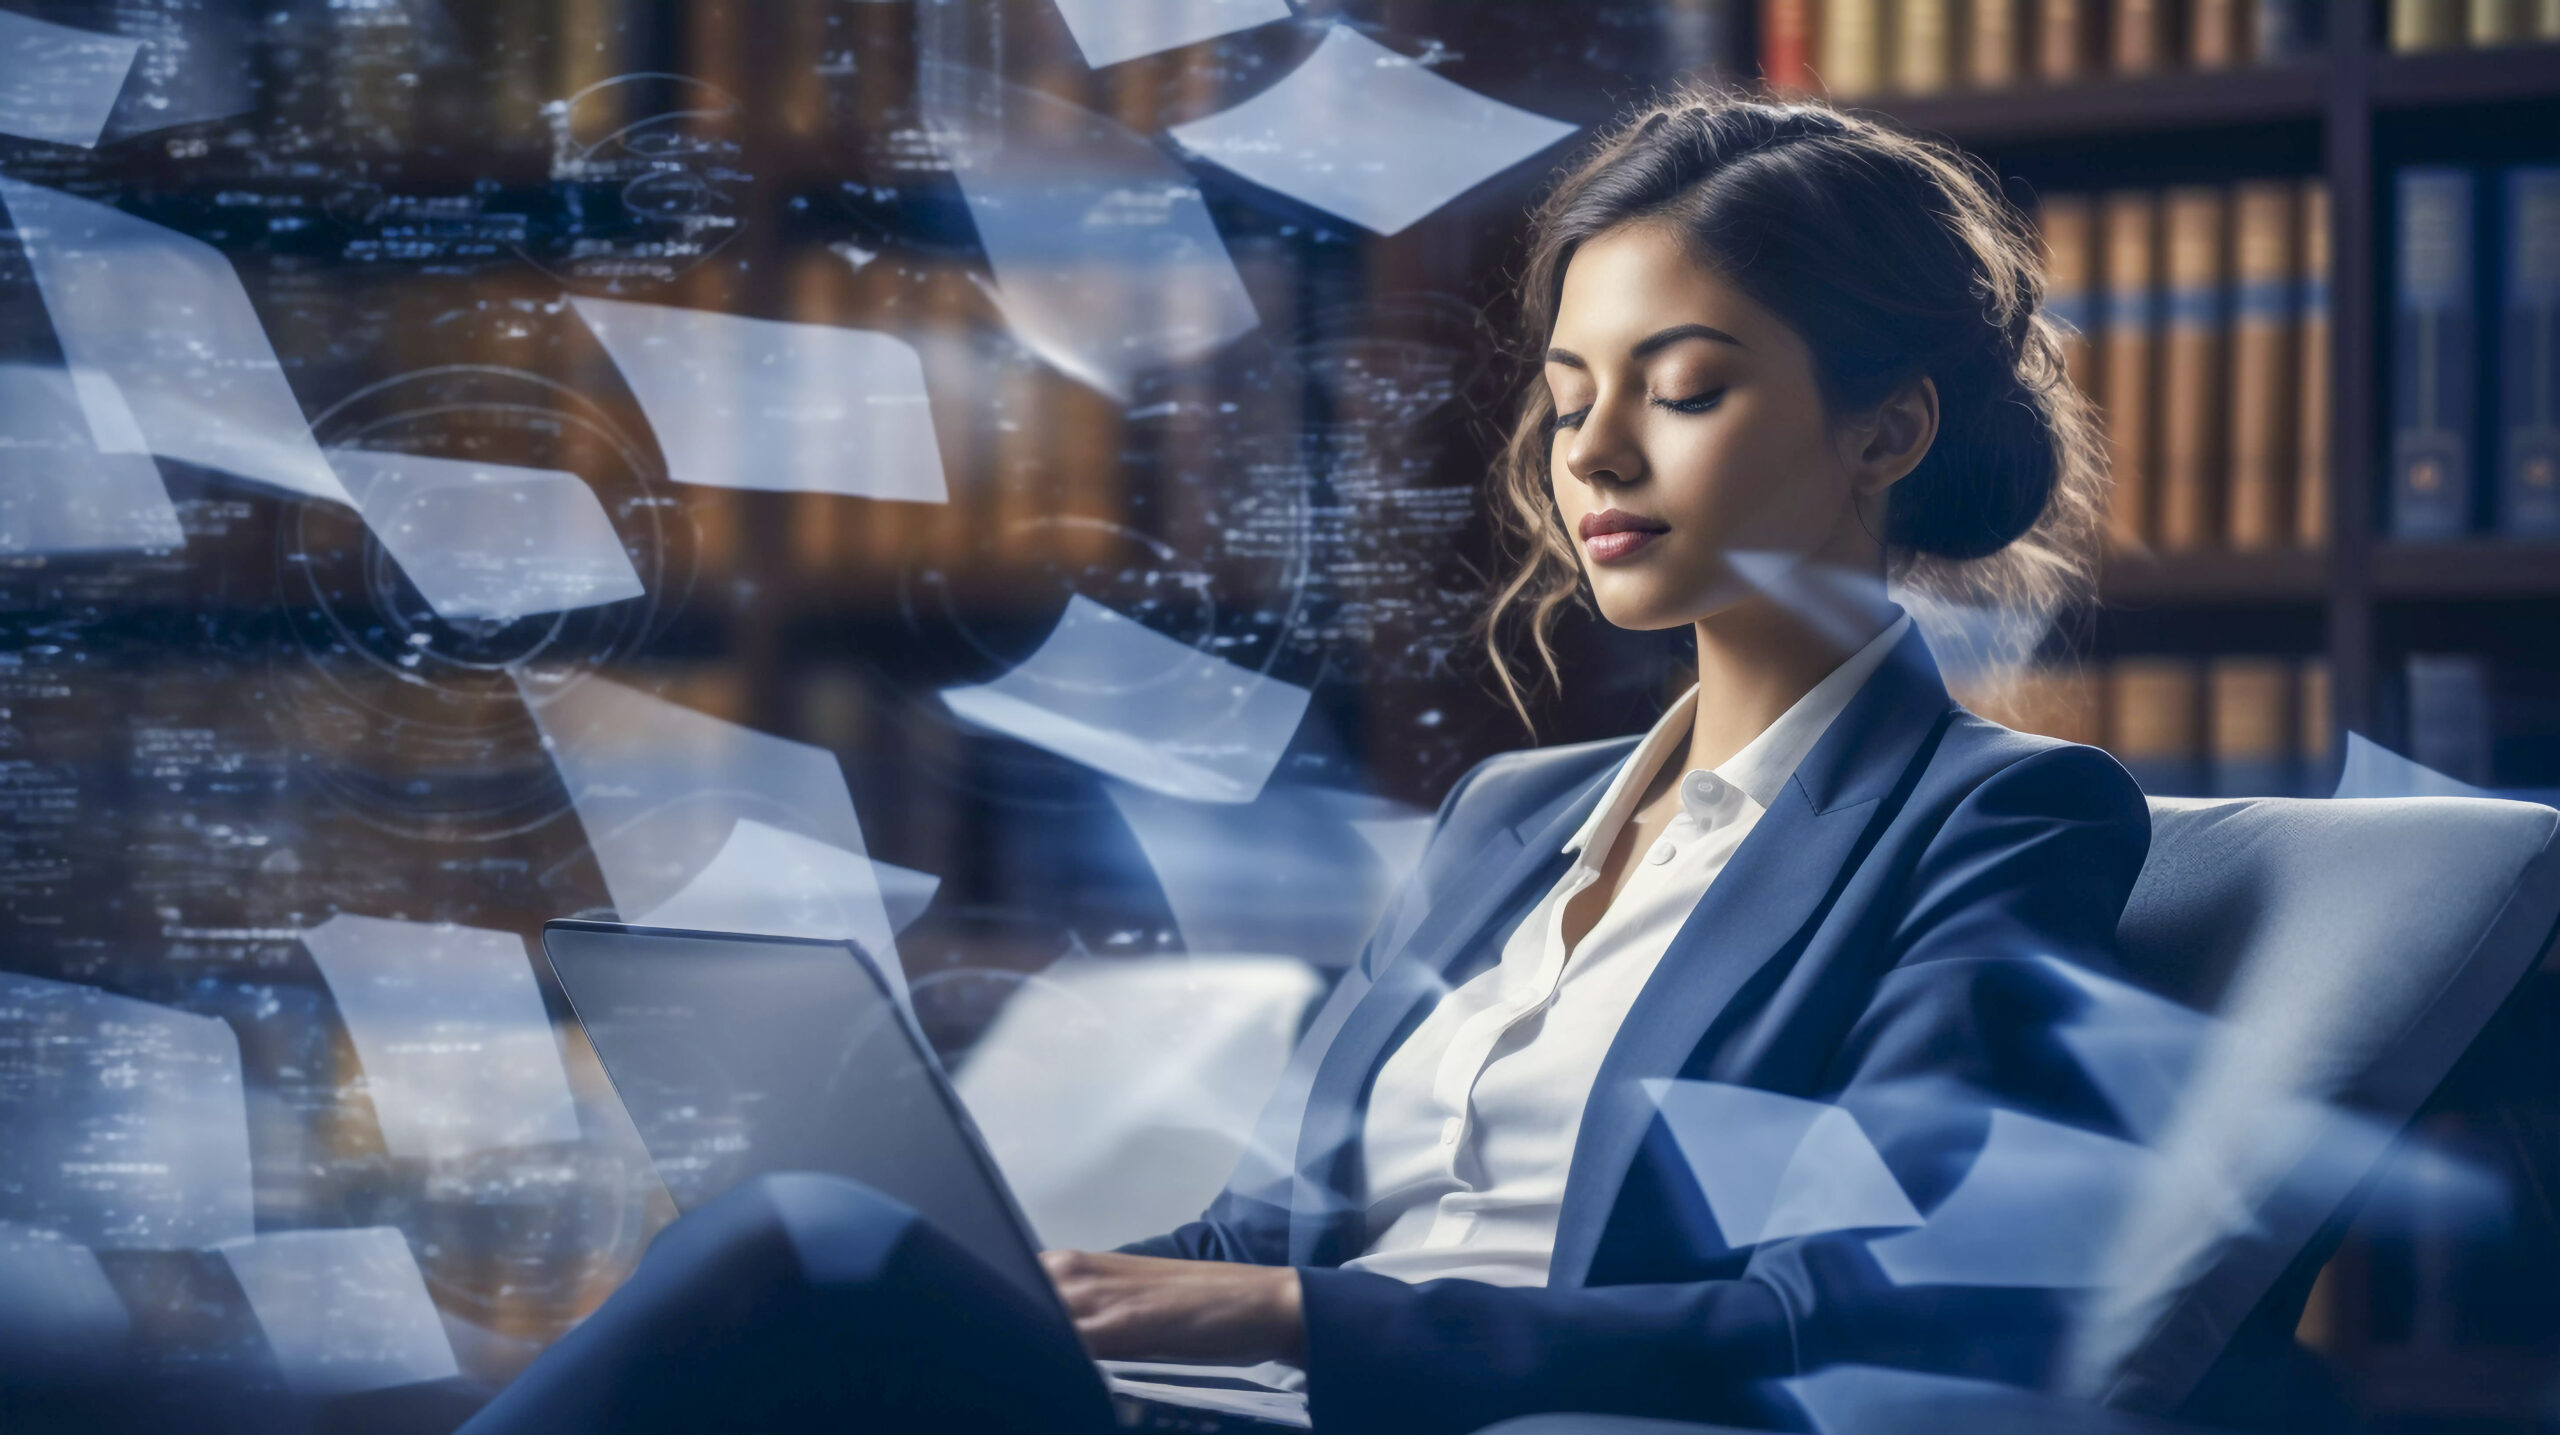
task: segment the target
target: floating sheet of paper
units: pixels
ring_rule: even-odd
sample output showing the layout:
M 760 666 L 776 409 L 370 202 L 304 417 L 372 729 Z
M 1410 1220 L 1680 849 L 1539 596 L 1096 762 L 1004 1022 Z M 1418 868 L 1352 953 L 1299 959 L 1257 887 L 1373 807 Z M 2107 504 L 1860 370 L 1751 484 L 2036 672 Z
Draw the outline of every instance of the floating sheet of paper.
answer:
M 1029 660 L 988 684 L 942 690 L 945 706 L 967 721 L 1059 754 L 1125 782 L 1173 797 L 1207 802 L 1248 803 L 1261 790 L 1301 721 L 1311 695 L 1307 690 L 1269 679 L 1172 639 L 1093 601 L 1074 594 L 1057 626 Z
M 286 1231 L 226 1244 L 219 1249 L 243 1290 L 290 1389 L 305 1396 L 339 1395 L 455 1376 L 459 1373 L 448 1339 L 404 1235 L 395 1227 Z
M 328 456 L 371 531 L 441 618 L 501 620 L 604 604 L 642 596 L 644 587 L 601 503 L 586 483 L 573 473 L 376 450 L 336 449 Z
M 521 938 L 511 932 L 340 914 L 303 934 L 303 944 L 325 976 L 359 1058 L 386 1146 L 394 1157 L 440 1159 L 496 1148 L 578 1140 L 580 1132 L 559 1048 Z
M 0 1371 L 45 1369 L 67 1362 L 107 1359 L 130 1330 L 130 1318 L 92 1250 L 47 1231 L 0 1221 Z
M 607 351 L 647 416 L 675 481 L 722 488 L 831 493 L 875 499 L 944 503 L 948 495 L 920 358 L 913 347 L 891 334 L 820 324 L 786 322 L 580 296 L 569 302 Z
M 668 921 L 670 903 L 674 914 L 736 910 L 736 902 L 719 895 L 737 881 L 749 892 L 765 890 L 755 863 L 779 855 L 822 878 L 828 910 L 844 915 L 849 927 L 825 934 L 856 940 L 903 992 L 892 922 L 870 865 L 861 827 L 836 757 L 824 749 L 744 728 L 603 679 L 586 677 L 557 693 L 539 692 L 521 671 L 516 675 L 557 764 L 617 909 L 632 921 L 647 913 L 658 925 L 709 925 Z
M 1730 1249 L 1838 1230 L 1903 1228 L 1921 1224 L 1919 1215 L 1852 1115 L 1840 1107 L 1735 1085 L 1655 1079 L 1644 1084 L 1687 1162 Z
M 76 375 L 88 370 L 110 382 L 123 400 L 124 412 L 88 410 L 94 439 L 110 453 L 137 434 L 153 453 L 308 497 L 346 503 L 350 499 L 311 436 L 307 421 L 240 281 L 221 252 L 198 240 L 91 201 L 0 177 L 0 196 L 15 222 L 56 334 Z M 98 395 L 93 381 L 79 384 L 84 407 Z
M 1224 1184 L 1296 1040 L 1301 1017 L 1320 989 L 1319 977 L 1304 962 L 1271 957 L 1101 959 L 1071 956 L 1021 986 L 973 1048 L 955 1083 L 1040 1238 L 1050 1246 L 1102 1250 L 1194 1220 Z
M 2121 1214 L 2152 1170 L 2153 1158 L 2140 1146 L 2003 1109 L 1993 1109 L 1987 1141 L 1961 1180 L 1918 1229 L 1870 1241 L 1869 1249 L 1888 1276 L 1899 1284 L 2083 1289 L 2099 1285 L 2109 1245 Z
M 1237 106 L 1168 130 L 1184 147 L 1258 184 L 1387 236 L 1399 232 L 1499 173 L 1574 134 L 1579 127 L 1503 104 L 1437 76 L 1414 59 L 1338 25 L 1297 69 Z
M 2193 1009 L 2071 963 L 2047 958 L 2039 959 L 2088 996 L 2087 1009 L 2056 1029 L 2057 1040 L 2070 1051 L 2137 1140 L 2150 1142 L 2168 1125 L 2212 1028 L 2212 1019 Z
M 940 879 L 879 863 L 795 832 L 742 817 L 716 856 L 683 889 L 636 920 L 642 924 L 683 929 L 853 940 L 876 959 L 893 949 L 892 934 L 906 924 L 896 917 L 903 910 L 910 922 L 929 900 Z M 895 961 L 883 963 L 883 973 L 894 985 L 903 979 Z M 884 870 L 899 874 L 894 910 Z M 925 884 L 921 896 L 915 891 L 919 878 Z
M 63 369 L 23 364 L 0 364 L 0 554 L 46 554 L 179 547 L 185 542 L 178 519 L 153 460 L 139 452 L 102 452 L 84 422 L 73 376 Z
M 1193 952 L 1249 952 L 1290 955 L 1323 968 L 1339 968 L 1355 961 L 1409 862 L 1392 869 L 1388 864 L 1420 851 L 1406 828 L 1417 819 L 1427 830 L 1431 819 L 1355 818 L 1351 814 L 1391 806 L 1355 794 L 1269 785 L 1249 804 L 1199 803 L 1110 781 L 1104 788 L 1139 842 L 1173 912 L 1186 949 Z M 1382 856 L 1364 827 L 1377 829 L 1380 840 L 1393 839 L 1394 858 Z
M 244 1235 L 254 1229 L 250 1158 L 239 1046 L 227 1023 L 80 985 L 0 973 L 0 1218 L 54 1231 L 95 1249 L 191 1249 Z
M 1205 41 L 1219 36 L 1292 18 L 1287 0 L 1055 0 L 1059 10 L 1088 65 L 1098 69 L 1136 57 Z
M 2404 757 L 2357 732 L 2347 734 L 2345 757 L 2333 797 L 2347 799 L 2425 797 L 2459 797 L 2490 798 L 2498 795 L 2451 777 Z
M 126 0 L 99 8 L 119 32 L 140 41 L 142 47 L 105 131 L 108 141 L 216 119 L 250 110 L 257 94 L 253 42 L 260 27 L 254 6 L 242 0 Z
M 938 65 L 927 94 L 937 132 L 985 249 L 994 279 L 990 294 L 1017 340 L 1062 373 L 1125 401 L 1137 373 L 1205 356 L 1258 325 L 1260 319 L 1191 175 L 1155 143 L 1104 118 L 1038 91 L 1003 84 L 974 71 Z
M 141 43 L 137 40 L 57 25 L 9 11 L 0 11 L 0 133 L 69 146 L 94 147 L 114 108 Z

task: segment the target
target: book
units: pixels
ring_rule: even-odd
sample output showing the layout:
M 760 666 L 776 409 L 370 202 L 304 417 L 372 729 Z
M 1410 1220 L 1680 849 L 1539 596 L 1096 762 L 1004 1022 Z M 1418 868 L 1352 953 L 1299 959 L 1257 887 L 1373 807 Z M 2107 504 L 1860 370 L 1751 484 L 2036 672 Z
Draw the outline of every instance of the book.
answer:
M 2279 64 L 2307 59 L 2318 49 L 2320 8 L 2316 0 L 2257 0 L 2251 9 L 2249 47 L 2252 61 L 2259 64 Z
M 2093 207 L 2086 195 L 2055 195 L 2042 198 L 2037 211 L 2037 226 L 2046 274 L 2045 309 L 2069 329 L 2063 344 L 2066 371 L 2073 384 L 2085 393 L 2093 393 L 2095 306 L 2095 236 Z
M 1737 68 L 1737 43 L 1742 0 L 1673 0 L 1661 7 L 1660 22 L 1665 61 L 1673 72 L 1730 74 Z
M 2146 656 L 2117 658 L 2108 668 L 2106 726 L 2108 747 L 2147 794 L 2159 795 L 2196 795 L 2203 787 L 2202 685 L 2197 664 L 2186 658 Z
M 2098 362 L 2099 404 L 2106 426 L 2113 477 L 2109 519 L 2110 538 L 2120 547 L 2141 547 L 2150 539 L 2156 482 L 2152 436 L 2155 384 L 2157 196 L 2148 190 L 2110 191 L 2101 197 L 2102 280 Z
M 2165 551 L 2207 547 L 2218 529 L 2224 381 L 2225 194 L 2217 186 L 2183 186 L 2170 189 L 2164 198 L 2165 281 L 2160 304 L 2160 440 L 2155 522 L 2158 546 Z
M 2412 761 L 2453 779 L 2478 786 L 2492 785 L 2492 727 L 2490 681 L 2487 660 L 2474 653 L 2412 653 L 2407 657 L 2404 670 L 2408 717 L 2408 754 Z
M 2474 409 L 2472 230 L 2473 183 L 2467 169 L 2428 166 L 2403 169 L 2396 177 L 2395 317 L 2391 348 L 2390 529 L 2403 539 L 2442 539 L 2460 535 L 2468 528 L 2473 488 L 2469 449 Z
M 2171 57 L 2167 23 L 2169 6 L 2163 0 L 2116 0 L 2111 8 L 2110 60 L 2114 73 L 2127 75 L 2148 74 L 2167 67 Z
M 2335 734 L 2337 730 L 2333 708 L 2333 692 L 2329 665 L 2325 657 L 2304 659 L 2297 667 L 2296 719 L 2297 787 L 2302 796 L 2325 796 L 2335 791 L 2340 763 Z
M 2463 42 L 2463 0 L 2392 0 L 2389 15 L 2389 45 L 2395 53 L 2413 53 L 2458 47 Z
M 2294 354 L 2297 415 L 2295 426 L 2295 539 L 2301 547 L 2317 549 L 2327 545 L 2331 491 L 2329 458 L 2331 435 L 2330 219 L 2326 181 L 2316 178 L 2303 182 L 2298 195 L 2300 285 L 2297 294 Z
M 2535 0 L 2530 22 L 2529 38 L 2535 41 L 2560 41 L 2560 0 Z
M 2229 305 L 2229 405 L 2225 459 L 2225 543 L 2236 551 L 2285 547 L 2292 539 L 2292 431 L 2299 407 L 2292 391 L 2295 283 L 2295 184 L 2280 180 L 2241 183 L 2233 191 L 2233 271 Z
M 2022 52 L 2021 0 L 1971 0 L 1966 12 L 1964 43 L 1966 82 L 1975 88 L 1995 89 L 2013 86 L 2020 79 Z
M 2186 52 L 2189 65 L 2198 70 L 2216 70 L 2232 68 L 2246 59 L 2241 21 L 2244 7 L 2241 0 L 2188 0 Z
M 2071 81 L 2088 72 L 2095 22 L 2095 0 L 2037 0 L 2034 40 L 2035 74 L 2039 80 L 2049 83 Z
M 1906 94 L 1928 94 L 1946 90 L 1952 83 L 1955 58 L 1955 13 L 1957 0 L 1902 0 L 1892 7 L 1893 24 L 1890 39 L 1892 89 Z
M 1760 15 L 1761 70 L 1766 83 L 1772 90 L 1808 94 L 1818 89 L 1811 68 L 1813 57 L 1814 0 L 1762 0 Z
M 2473 47 L 2494 47 L 2521 42 L 2529 37 L 2531 17 L 2527 0 L 2468 0 L 2465 9 L 2465 39 Z
M 2037 664 L 1996 672 L 1950 687 L 1965 708 L 2011 729 L 2091 745 L 2103 744 L 2099 674 L 2084 664 Z
M 2284 795 L 2297 789 L 2294 761 L 2297 724 L 2293 710 L 2296 676 L 2293 663 L 2281 657 L 2219 656 L 2210 661 L 2207 678 L 2207 740 L 2210 787 L 2216 796 Z
M 1815 42 L 1817 80 L 1828 94 L 1840 97 L 1870 96 L 1882 88 L 1884 55 L 1884 0 L 1823 0 Z
M 2560 166 L 2512 166 L 2503 174 L 2500 197 L 2501 287 L 2499 348 L 2497 529 L 2507 537 L 2560 537 Z

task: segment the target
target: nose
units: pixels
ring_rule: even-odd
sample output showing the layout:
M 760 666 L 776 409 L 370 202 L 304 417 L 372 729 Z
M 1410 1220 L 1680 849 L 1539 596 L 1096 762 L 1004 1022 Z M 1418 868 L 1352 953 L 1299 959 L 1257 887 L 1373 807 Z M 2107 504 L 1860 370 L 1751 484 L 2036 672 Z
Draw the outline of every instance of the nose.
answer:
M 1562 462 L 1574 479 L 1593 487 L 1621 486 L 1637 481 L 1644 473 L 1644 460 L 1631 423 L 1622 416 L 1619 405 L 1604 397 L 1594 401 L 1577 427 L 1563 431 L 1567 442 Z

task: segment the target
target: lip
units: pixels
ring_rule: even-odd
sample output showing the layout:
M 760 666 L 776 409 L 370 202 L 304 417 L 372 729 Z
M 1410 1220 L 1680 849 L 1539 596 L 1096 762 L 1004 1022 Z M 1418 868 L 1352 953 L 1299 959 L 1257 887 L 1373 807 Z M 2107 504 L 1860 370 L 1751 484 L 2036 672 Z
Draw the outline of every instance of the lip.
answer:
M 1584 539 L 1586 551 L 1595 562 L 1613 562 L 1629 558 L 1648 546 L 1669 528 L 1659 520 L 1639 517 L 1613 508 L 1583 516 L 1578 525 L 1579 534 Z

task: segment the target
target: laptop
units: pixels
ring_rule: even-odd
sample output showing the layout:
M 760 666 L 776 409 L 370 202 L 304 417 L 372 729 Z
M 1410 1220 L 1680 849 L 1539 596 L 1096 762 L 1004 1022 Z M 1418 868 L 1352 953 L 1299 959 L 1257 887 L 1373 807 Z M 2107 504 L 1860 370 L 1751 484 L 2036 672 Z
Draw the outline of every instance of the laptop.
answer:
M 934 1055 L 872 959 L 853 942 L 695 931 L 562 919 L 544 925 L 543 953 L 679 1210 L 689 1212 L 753 1176 L 789 1170 L 835 1174 L 859 1181 L 916 1210 L 993 1271 L 1021 1288 L 1073 1338 L 1071 1320 L 1040 1265 L 1033 1231 Z M 1305 1430 L 1305 1397 L 1218 1369 L 1098 1361 L 1097 1370 L 1125 1427 L 1204 1432 Z

